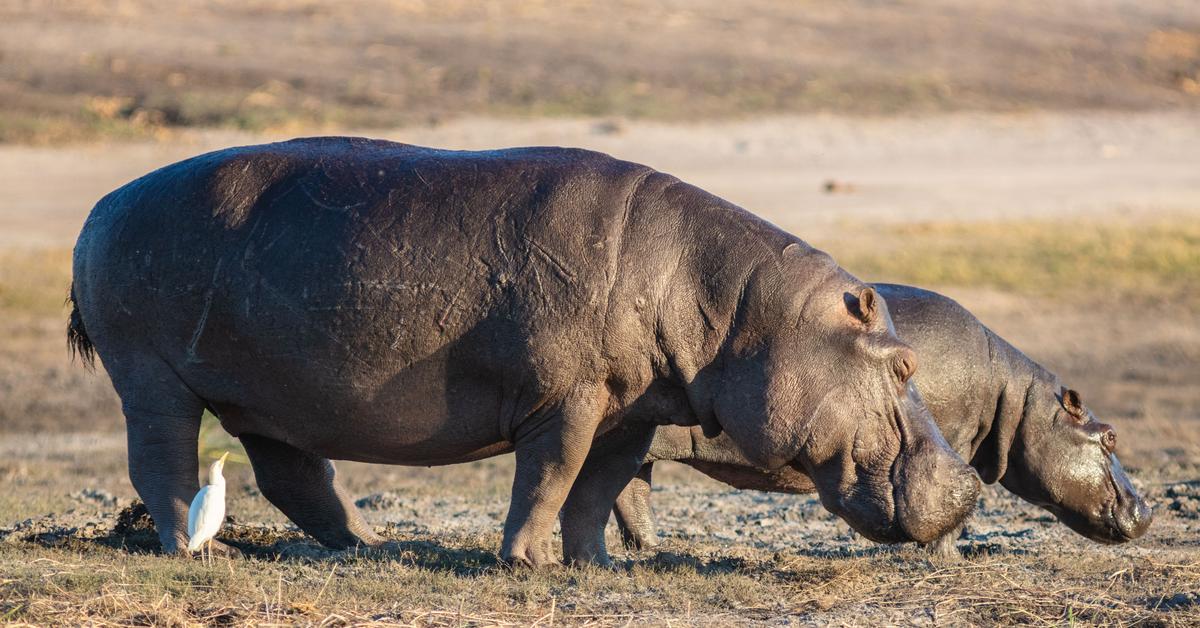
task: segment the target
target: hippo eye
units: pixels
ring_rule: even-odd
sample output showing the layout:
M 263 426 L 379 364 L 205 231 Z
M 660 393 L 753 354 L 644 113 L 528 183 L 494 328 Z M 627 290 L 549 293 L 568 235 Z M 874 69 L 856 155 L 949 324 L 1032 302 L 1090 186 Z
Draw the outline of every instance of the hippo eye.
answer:
M 1068 411 L 1064 411 L 1060 413 L 1065 416 L 1067 421 L 1071 424 L 1078 426 L 1084 425 L 1088 422 L 1088 418 L 1084 415 L 1076 414 Z

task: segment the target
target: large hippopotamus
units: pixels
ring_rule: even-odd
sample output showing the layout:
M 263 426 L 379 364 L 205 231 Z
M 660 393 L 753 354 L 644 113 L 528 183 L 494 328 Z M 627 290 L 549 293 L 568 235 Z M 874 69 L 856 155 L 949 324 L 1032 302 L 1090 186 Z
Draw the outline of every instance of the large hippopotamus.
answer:
M 570 561 L 606 563 L 603 531 L 615 499 L 640 467 L 658 425 L 700 426 L 707 435 L 725 434 L 758 467 L 803 466 L 827 506 L 871 539 L 930 541 L 958 525 L 974 505 L 979 478 L 945 443 L 909 383 L 916 357 L 894 334 L 885 302 L 825 254 L 738 207 L 648 167 L 581 150 L 539 147 L 465 153 L 357 138 L 313 138 L 217 151 L 164 167 L 109 193 L 92 210 L 75 245 L 69 340 L 78 352 L 99 355 L 121 399 L 127 426 L 130 478 L 154 520 L 165 552 L 184 548 L 187 504 L 197 489 L 197 433 L 206 407 L 244 444 L 263 495 L 306 532 L 333 548 L 380 543 L 341 490 L 330 459 L 425 466 L 461 463 L 515 451 L 516 470 L 500 555 L 506 562 L 535 565 L 558 562 L 550 542 L 561 511 L 564 556 Z
M 937 293 L 902 285 L 874 284 L 875 290 L 886 298 L 898 335 L 915 349 L 927 365 L 912 379 L 950 445 L 976 468 L 986 483 L 997 483 L 1025 500 L 1048 510 L 1077 533 L 1102 543 L 1119 543 L 1142 536 L 1152 520 L 1150 507 L 1132 486 L 1116 456 L 1116 435 L 1112 427 L 1096 420 L 1075 391 L 1063 387 L 1056 376 L 1007 343 L 956 302 Z M 736 488 L 802 494 L 814 491 L 814 482 L 802 467 L 758 468 L 739 452 L 737 444 L 720 436 L 711 440 L 682 426 L 659 429 L 642 469 L 618 499 L 615 515 L 627 546 L 639 548 L 658 543 L 649 500 L 653 460 L 678 460 Z M 955 530 L 931 544 L 934 551 L 952 555 L 957 534 Z

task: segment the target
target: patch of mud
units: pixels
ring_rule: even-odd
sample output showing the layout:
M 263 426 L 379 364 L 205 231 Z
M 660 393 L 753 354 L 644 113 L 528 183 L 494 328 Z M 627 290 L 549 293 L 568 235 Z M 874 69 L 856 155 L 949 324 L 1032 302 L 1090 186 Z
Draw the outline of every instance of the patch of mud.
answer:
M 414 534 L 408 526 L 390 524 L 377 531 L 385 538 L 399 538 L 404 540 L 386 542 L 380 547 L 337 550 L 324 547 L 293 526 L 281 524 L 242 524 L 230 515 L 216 539 L 232 548 L 243 557 L 264 560 L 297 560 L 308 561 L 368 557 L 396 560 L 424 568 L 466 574 L 497 567 L 500 563 L 495 552 L 481 547 L 452 548 L 442 545 L 441 539 L 428 534 L 421 534 L 427 538 L 412 540 Z M 136 554 L 161 552 L 161 546 L 151 516 L 143 502 L 136 500 L 116 513 L 111 512 L 74 523 L 67 513 L 26 520 L 8 528 L 0 528 L 0 542 L 22 542 L 40 546 L 81 551 L 102 547 Z M 461 539 L 468 546 L 481 544 L 468 539 Z
M 1153 610 L 1161 610 L 1172 611 L 1186 609 L 1200 606 L 1200 592 L 1182 592 L 1162 597 L 1148 598 L 1143 598 L 1143 603 L 1149 608 Z
M 120 499 L 107 490 L 91 488 L 86 488 L 69 495 L 73 499 L 85 503 L 90 503 L 99 505 L 103 507 L 110 508 L 118 506 Z
M 401 496 L 393 492 L 386 492 L 382 493 L 376 493 L 359 499 L 355 501 L 355 506 L 361 509 L 374 511 L 395 510 L 406 505 L 406 500 Z
M 1167 486 L 1165 492 L 1165 498 L 1171 501 L 1167 504 L 1167 509 L 1177 516 L 1188 519 L 1200 519 L 1200 480 L 1194 480 L 1174 484 Z
M 122 509 L 116 516 L 116 521 L 106 539 L 106 545 L 123 548 L 136 549 L 155 552 L 162 549 L 156 533 L 153 521 L 145 505 L 139 500 Z

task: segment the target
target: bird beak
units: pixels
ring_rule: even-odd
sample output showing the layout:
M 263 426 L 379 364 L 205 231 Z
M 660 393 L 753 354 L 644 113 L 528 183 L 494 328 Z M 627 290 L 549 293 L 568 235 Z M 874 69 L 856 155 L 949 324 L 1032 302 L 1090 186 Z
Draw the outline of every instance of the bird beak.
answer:
M 226 452 L 218 459 L 218 463 L 223 466 L 230 452 Z

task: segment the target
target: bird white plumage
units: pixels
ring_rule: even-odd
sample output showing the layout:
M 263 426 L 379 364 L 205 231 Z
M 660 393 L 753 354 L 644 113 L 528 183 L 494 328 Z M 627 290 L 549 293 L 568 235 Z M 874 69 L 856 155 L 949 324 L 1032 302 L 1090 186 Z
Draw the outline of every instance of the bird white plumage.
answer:
M 225 483 L 222 472 L 228 451 L 210 465 L 210 475 L 209 484 L 201 488 L 192 501 L 188 513 L 188 551 L 197 551 L 212 541 L 216 533 L 220 530 L 225 518 Z

